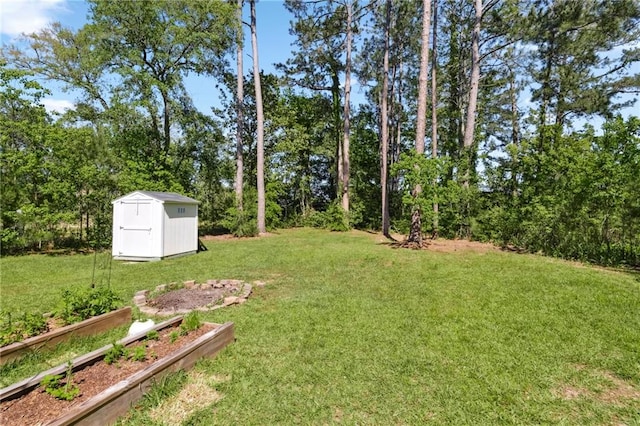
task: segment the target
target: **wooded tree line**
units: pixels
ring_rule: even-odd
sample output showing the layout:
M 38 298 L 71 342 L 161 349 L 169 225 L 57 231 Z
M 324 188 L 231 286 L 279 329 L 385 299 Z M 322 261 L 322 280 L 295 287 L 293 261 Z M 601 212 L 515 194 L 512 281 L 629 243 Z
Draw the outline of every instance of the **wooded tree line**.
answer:
M 259 70 L 260 17 L 252 0 L 243 23 L 243 1 L 143 1 L 119 3 L 91 0 L 87 24 L 76 31 L 55 24 L 2 51 L 0 114 L 2 148 L 2 248 L 5 253 L 50 243 L 109 245 L 112 200 L 135 189 L 176 191 L 201 200 L 200 219 L 203 229 L 224 228 L 242 236 L 284 226 L 318 226 L 336 230 L 357 228 L 406 233 L 418 245 L 424 235 L 490 240 L 519 249 L 602 263 L 640 264 L 640 118 L 618 114 L 640 94 L 640 44 L 640 5 L 636 0 L 574 1 L 514 0 L 376 0 L 284 1 L 291 15 L 292 53 L 273 75 Z M 199 74 L 224 90 L 219 106 L 206 113 L 197 109 L 184 85 L 186 77 Z M 56 117 L 47 113 L 41 103 L 50 80 L 81 93 L 74 109 Z M 243 42 L 252 44 L 253 72 L 243 75 Z M 251 40 L 243 40 L 243 26 L 250 28 Z M 353 103 L 354 88 L 363 101 Z

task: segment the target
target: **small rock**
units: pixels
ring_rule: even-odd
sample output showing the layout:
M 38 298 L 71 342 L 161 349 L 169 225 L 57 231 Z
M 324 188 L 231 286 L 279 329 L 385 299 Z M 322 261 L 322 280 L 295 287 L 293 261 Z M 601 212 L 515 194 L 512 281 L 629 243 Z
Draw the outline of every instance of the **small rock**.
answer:
M 238 297 L 234 296 L 224 297 L 224 305 L 230 305 L 238 303 L 239 299 Z
M 263 281 L 254 281 L 254 284 L 259 287 L 263 287 L 267 284 Z
M 246 298 L 248 298 L 252 291 L 252 286 L 249 284 L 245 284 L 244 288 L 243 286 L 241 297 Z
M 161 284 L 156 287 L 156 291 L 161 292 L 165 291 L 167 287 L 167 285 L 165 284 Z
M 133 300 L 135 305 L 139 306 L 147 304 L 146 303 L 146 296 L 142 295 L 143 296 L 134 296 Z
M 184 287 L 188 289 L 194 289 L 196 285 L 196 284 L 195 280 L 191 280 L 187 281 L 184 281 Z

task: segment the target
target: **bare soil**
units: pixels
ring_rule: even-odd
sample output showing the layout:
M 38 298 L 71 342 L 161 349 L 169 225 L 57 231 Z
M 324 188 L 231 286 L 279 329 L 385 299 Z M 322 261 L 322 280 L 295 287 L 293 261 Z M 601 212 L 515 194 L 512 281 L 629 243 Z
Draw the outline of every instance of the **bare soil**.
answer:
M 80 394 L 71 401 L 65 401 L 56 399 L 39 386 L 30 392 L 16 399 L 0 403 L 0 418 L 3 426 L 41 425 L 58 417 L 63 413 L 96 395 L 113 385 L 137 372 L 142 370 L 156 361 L 164 357 L 213 329 L 213 325 L 205 324 L 197 330 L 191 332 L 185 336 L 181 336 L 171 344 L 169 335 L 178 328 L 170 327 L 159 332 L 160 339 L 140 342 L 127 347 L 134 348 L 140 345 L 147 345 L 147 359 L 143 361 L 135 361 L 123 359 L 114 364 L 109 365 L 101 361 L 73 373 L 73 382 L 80 388 Z
M 148 301 L 148 305 L 161 310 L 168 310 L 173 309 L 177 310 L 184 309 L 188 310 L 205 307 L 211 305 L 227 296 L 238 293 L 240 289 L 237 285 L 233 288 L 196 289 L 190 289 L 184 288 L 167 292 L 160 295 Z
M 401 234 L 392 234 L 393 241 L 380 235 L 377 241 L 383 244 L 388 244 L 392 247 L 397 248 L 421 249 L 431 251 L 442 252 L 446 253 L 465 252 L 485 253 L 490 252 L 500 251 L 501 249 L 493 244 L 474 241 L 464 240 L 433 239 L 425 238 L 421 247 L 414 243 L 410 243 L 406 241 L 406 236 Z

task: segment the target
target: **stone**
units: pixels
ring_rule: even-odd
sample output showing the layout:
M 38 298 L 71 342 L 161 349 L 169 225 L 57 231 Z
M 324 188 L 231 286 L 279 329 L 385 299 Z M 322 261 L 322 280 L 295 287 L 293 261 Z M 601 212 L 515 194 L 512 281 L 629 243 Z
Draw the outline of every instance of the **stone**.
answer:
M 161 292 L 165 291 L 167 287 L 167 285 L 165 284 L 161 284 L 156 287 L 156 291 Z
M 229 296 L 224 298 L 224 305 L 230 305 L 238 303 L 239 299 L 238 297 L 234 296 Z
M 188 289 L 194 289 L 196 285 L 196 284 L 195 280 L 191 280 L 187 281 L 184 281 L 184 287 Z
M 246 298 L 244 299 L 248 298 L 252 291 L 252 286 L 249 284 L 245 284 L 245 285 L 242 292 L 241 297 Z
M 267 284 L 263 281 L 254 281 L 254 284 L 258 287 L 263 287 Z
M 133 300 L 135 305 L 139 306 L 146 305 L 146 296 L 142 295 L 143 296 L 134 296 Z

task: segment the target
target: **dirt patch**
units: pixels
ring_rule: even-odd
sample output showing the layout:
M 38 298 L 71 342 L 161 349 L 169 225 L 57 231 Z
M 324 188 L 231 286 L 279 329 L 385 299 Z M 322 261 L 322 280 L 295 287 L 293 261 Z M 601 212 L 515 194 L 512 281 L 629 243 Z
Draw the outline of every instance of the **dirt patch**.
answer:
M 565 400 L 573 400 L 582 398 L 597 401 L 606 404 L 620 406 L 624 405 L 630 401 L 640 401 L 640 390 L 628 382 L 616 376 L 612 372 L 595 370 L 588 373 L 596 379 L 603 379 L 607 382 L 604 389 L 596 391 L 585 387 L 566 385 L 561 386 L 554 391 L 557 396 Z M 578 371 L 584 370 L 588 367 L 581 365 L 575 366 Z
M 500 248 L 490 243 L 484 243 L 475 241 L 461 240 L 453 240 L 438 239 L 434 240 L 429 240 L 429 244 L 427 248 L 429 250 L 441 252 L 450 252 L 467 251 L 481 253 L 500 251 Z
M 147 360 L 137 361 L 123 359 L 114 364 L 109 365 L 101 361 L 73 373 L 73 382 L 80 388 L 80 394 L 71 401 L 65 401 L 56 399 L 47 393 L 40 387 L 16 399 L 0 403 L 0 417 L 3 425 L 32 425 L 43 424 L 59 416 L 64 412 L 78 405 L 103 391 L 112 385 L 147 367 L 159 359 L 165 357 L 179 348 L 203 335 L 215 327 L 206 323 L 197 330 L 191 332 L 185 336 L 179 336 L 174 341 L 170 334 L 176 330 L 173 326 L 159 332 L 159 340 L 146 341 L 128 347 L 132 348 L 138 345 L 146 345 Z
M 275 235 L 274 233 L 266 232 L 258 236 L 252 237 L 237 237 L 231 234 L 210 235 L 206 235 L 199 237 L 201 241 L 222 240 L 227 240 L 238 239 L 236 240 L 245 239 L 260 238 L 267 237 Z
M 406 241 L 406 236 L 401 234 L 392 234 L 393 241 L 381 235 L 377 236 L 377 242 L 383 244 L 387 244 L 395 248 L 400 248 L 421 249 L 431 251 L 447 253 L 464 252 L 468 252 L 483 253 L 500 251 L 501 249 L 493 244 L 474 241 L 464 240 L 433 239 L 425 238 L 421 248 L 415 243 L 410 243 Z
M 134 304 L 145 314 L 163 316 L 181 314 L 185 314 L 193 310 L 208 311 L 235 304 L 244 304 L 252 291 L 252 285 L 240 280 L 207 280 L 207 282 L 198 284 L 193 279 L 180 284 L 175 283 L 158 285 L 153 293 L 143 289 L 135 294 L 133 300 Z M 263 286 L 265 282 L 255 281 L 253 285 Z
M 238 238 L 236 237 L 231 234 L 223 234 L 221 235 L 205 235 L 200 237 L 200 239 L 204 241 L 219 240 L 225 240 L 234 239 Z
M 221 289 L 206 289 L 208 290 L 182 288 L 177 290 L 167 292 L 147 302 L 149 306 L 162 310 L 183 310 L 191 310 L 213 304 L 224 299 L 224 297 L 231 294 L 235 294 L 239 291 L 238 287 L 233 290 Z

